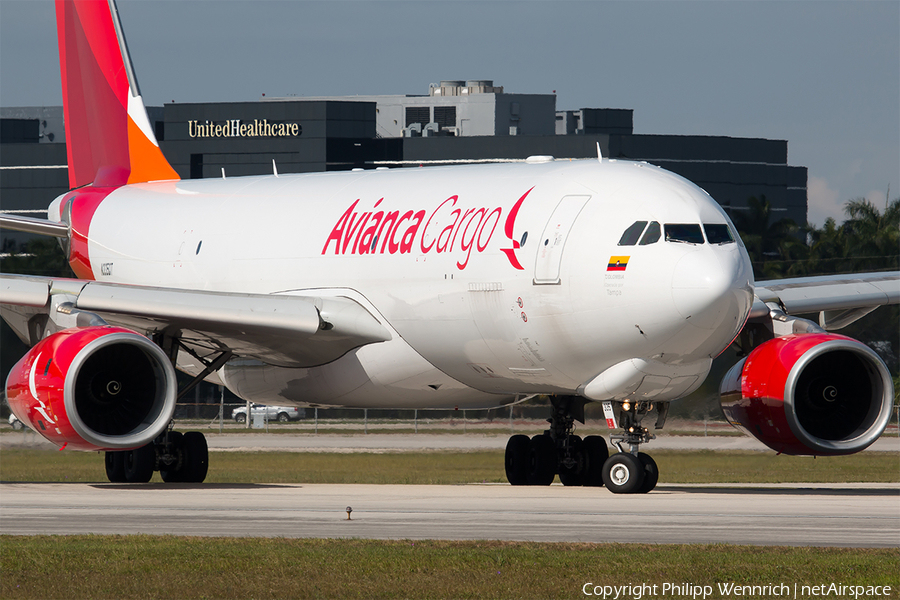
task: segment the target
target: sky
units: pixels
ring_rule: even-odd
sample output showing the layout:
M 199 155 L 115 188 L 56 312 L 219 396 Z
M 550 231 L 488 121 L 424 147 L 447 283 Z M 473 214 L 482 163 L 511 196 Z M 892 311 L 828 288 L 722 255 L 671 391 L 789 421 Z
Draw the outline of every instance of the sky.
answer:
M 557 93 L 557 110 L 589 107 L 634 109 L 634 133 L 757 137 L 788 140 L 788 164 L 808 167 L 809 221 L 820 226 L 828 216 L 843 221 L 842 204 L 851 198 L 866 197 L 883 209 L 886 196 L 900 197 L 900 1 L 799 1 L 488 1 L 420 0 L 414 1 L 118 0 L 119 12 L 146 106 L 173 102 L 252 101 L 263 96 L 314 96 L 370 94 L 427 94 L 429 84 L 451 79 L 490 79 L 511 93 Z M 50 0 L 0 0 L 0 107 L 61 105 L 54 9 Z

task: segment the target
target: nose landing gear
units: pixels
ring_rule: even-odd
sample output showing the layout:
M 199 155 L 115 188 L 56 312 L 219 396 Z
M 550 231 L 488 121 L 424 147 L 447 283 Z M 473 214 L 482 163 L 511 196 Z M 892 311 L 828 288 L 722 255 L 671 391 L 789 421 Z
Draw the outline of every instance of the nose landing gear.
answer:
M 656 487 L 659 476 L 658 467 L 652 457 L 638 450 L 641 443 L 647 443 L 656 437 L 640 424 L 653 407 L 652 403 L 646 402 L 631 403 L 623 402 L 620 409 L 619 423 L 624 432 L 610 436 L 611 441 L 620 451 L 610 458 L 603 466 L 603 480 L 608 489 L 614 493 L 647 493 Z M 656 428 L 661 428 L 666 416 L 668 405 L 663 403 L 659 408 L 659 415 Z M 626 451 L 622 445 L 626 445 L 630 448 Z
M 553 396 L 551 400 L 552 409 L 548 430 L 531 438 L 524 435 L 514 435 L 508 441 L 505 457 L 507 480 L 513 485 L 550 485 L 557 474 L 564 486 L 606 486 L 612 493 L 647 493 L 657 485 L 659 472 L 655 461 L 648 455 L 638 451 L 640 445 L 655 437 L 641 425 L 641 421 L 652 408 L 651 403 L 622 404 L 619 421 L 624 433 L 609 437 L 619 452 L 611 456 L 605 439 L 600 436 L 588 436 L 584 439 L 574 434 L 574 421 L 584 424 L 584 406 L 587 400 L 578 396 Z M 660 427 L 666 415 L 663 409 L 656 427 Z M 623 444 L 630 446 L 628 452 L 623 448 Z

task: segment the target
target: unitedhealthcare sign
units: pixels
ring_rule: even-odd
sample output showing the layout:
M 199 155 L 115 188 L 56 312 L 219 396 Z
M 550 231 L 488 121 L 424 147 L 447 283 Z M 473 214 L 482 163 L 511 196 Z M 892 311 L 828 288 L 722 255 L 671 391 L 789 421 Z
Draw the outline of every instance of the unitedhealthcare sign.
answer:
M 190 138 L 225 138 L 229 137 L 250 138 L 254 137 L 267 138 L 279 138 L 299 137 L 302 133 L 302 126 L 297 123 L 270 122 L 266 119 L 255 119 L 251 122 L 238 119 L 233 119 L 218 123 L 210 121 L 201 122 L 196 120 L 188 120 L 188 132 Z

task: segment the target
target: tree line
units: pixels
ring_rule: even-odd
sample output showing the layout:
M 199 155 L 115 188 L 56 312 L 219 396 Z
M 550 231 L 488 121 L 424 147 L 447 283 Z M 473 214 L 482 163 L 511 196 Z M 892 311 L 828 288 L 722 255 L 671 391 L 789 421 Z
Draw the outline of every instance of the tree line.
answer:
M 799 225 L 790 219 L 774 220 L 771 206 L 765 196 L 749 198 L 747 211 L 732 215 L 734 223 L 750 255 L 756 279 L 761 280 L 818 275 L 894 270 L 900 269 L 900 198 L 891 199 L 882 211 L 866 198 L 851 199 L 844 204 L 845 220 L 839 226 L 834 218 L 828 218 L 820 229 L 811 224 Z

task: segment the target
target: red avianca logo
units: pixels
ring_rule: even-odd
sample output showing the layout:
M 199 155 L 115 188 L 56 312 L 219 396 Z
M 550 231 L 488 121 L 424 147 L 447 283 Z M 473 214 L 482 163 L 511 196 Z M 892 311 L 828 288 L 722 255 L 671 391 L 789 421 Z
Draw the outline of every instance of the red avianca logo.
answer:
M 465 207 L 460 201 L 458 195 L 453 195 L 442 202 L 429 214 L 427 210 L 377 210 L 385 198 L 380 198 L 370 209 L 359 211 L 360 198 L 353 202 L 339 218 L 325 242 L 321 254 L 326 255 L 332 246 L 335 255 L 358 254 L 408 254 L 414 252 L 426 255 L 433 252 L 437 254 L 454 253 L 459 257 L 455 266 L 462 271 L 466 268 L 473 253 L 482 253 L 487 249 L 501 219 L 503 207 Z M 512 248 L 502 250 L 514 268 L 524 270 L 514 252 L 521 246 L 513 237 L 514 226 L 520 206 L 532 188 L 522 195 L 507 215 L 503 231 L 512 243 Z

